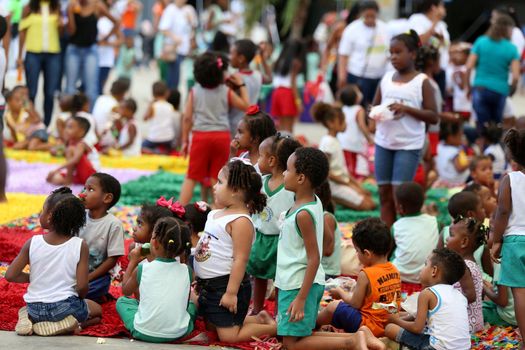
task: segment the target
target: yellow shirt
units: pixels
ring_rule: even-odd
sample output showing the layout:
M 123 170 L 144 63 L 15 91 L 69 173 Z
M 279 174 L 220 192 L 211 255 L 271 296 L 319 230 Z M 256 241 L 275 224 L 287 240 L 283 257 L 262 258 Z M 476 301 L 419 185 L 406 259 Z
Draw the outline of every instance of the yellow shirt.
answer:
M 59 13 L 50 13 L 49 3 L 43 2 L 41 5 L 40 13 L 32 13 L 21 21 L 19 26 L 20 30 L 27 30 L 25 43 L 27 52 L 36 53 L 60 53 L 59 34 Z

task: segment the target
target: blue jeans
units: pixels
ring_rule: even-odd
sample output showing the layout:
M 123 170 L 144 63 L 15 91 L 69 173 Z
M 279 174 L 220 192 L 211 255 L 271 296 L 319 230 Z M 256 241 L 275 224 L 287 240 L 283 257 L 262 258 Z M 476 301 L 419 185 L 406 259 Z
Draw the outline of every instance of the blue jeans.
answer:
M 60 78 L 60 54 L 48 53 L 37 53 L 27 52 L 25 59 L 25 71 L 27 84 L 29 91 L 30 98 L 34 103 L 38 89 L 38 83 L 40 72 L 43 72 L 44 82 L 43 88 L 44 92 L 44 124 L 49 125 L 52 117 L 55 91 L 59 90 Z
M 81 80 L 82 85 L 89 100 L 91 109 L 98 95 L 99 87 L 98 79 L 99 75 L 98 56 L 97 46 L 93 45 L 89 47 L 80 47 L 73 44 L 68 44 L 66 51 L 66 94 L 75 94 L 77 90 L 77 86 L 78 80 Z
M 497 123 L 501 123 L 503 118 L 503 114 L 506 98 L 507 96 L 493 91 L 483 87 L 474 87 L 472 94 L 472 102 L 473 108 L 476 113 L 478 130 L 480 130 L 485 124 L 490 122 Z
M 102 95 L 105 84 L 107 82 L 111 68 L 112 67 L 99 67 L 99 95 Z
M 360 90 L 363 95 L 363 99 L 361 104 L 364 106 L 371 104 L 375 95 L 380 79 L 375 79 L 359 77 L 349 73 L 347 76 L 347 83 L 352 84 L 356 84 Z
M 378 186 L 390 184 L 395 185 L 399 185 L 403 183 L 413 181 L 420 160 L 421 150 L 392 150 L 383 148 L 376 144 L 375 147 L 375 173 Z
M 178 90 L 179 83 L 180 77 L 180 67 L 185 57 L 184 55 L 180 55 L 178 54 L 174 62 L 165 62 L 167 66 L 167 73 L 166 82 L 169 88 L 172 89 Z
M 89 288 L 88 293 L 86 296 L 87 299 L 94 300 L 96 301 L 101 298 L 108 294 L 111 282 L 111 278 L 109 274 L 103 276 L 89 282 Z
M 88 306 L 85 300 L 81 299 L 77 296 L 72 296 L 62 301 L 51 303 L 45 303 L 39 302 L 27 304 L 27 309 L 31 320 L 36 323 L 45 321 L 56 322 L 60 321 L 70 315 L 74 316 L 78 322 L 83 322 L 87 320 L 89 316 Z

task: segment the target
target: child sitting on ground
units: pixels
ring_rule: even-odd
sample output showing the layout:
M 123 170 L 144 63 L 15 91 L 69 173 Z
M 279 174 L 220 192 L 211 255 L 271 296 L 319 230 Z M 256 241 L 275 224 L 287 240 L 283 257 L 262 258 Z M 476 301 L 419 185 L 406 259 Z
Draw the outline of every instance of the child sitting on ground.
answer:
M 183 219 L 190 229 L 191 233 L 191 241 L 192 247 L 191 252 L 191 256 L 193 256 L 195 252 L 195 248 L 199 240 L 199 234 L 204 231 L 204 230 L 208 215 L 211 210 L 210 206 L 206 202 L 202 201 L 191 203 L 184 206 L 185 211 Z
M 437 147 L 436 169 L 439 176 L 438 180 L 434 183 L 434 187 L 445 187 L 449 188 L 463 186 L 468 178 L 469 161 L 462 147 L 463 141 L 463 130 L 462 123 L 454 122 L 447 122 L 443 121 L 440 125 L 439 137 L 441 141 Z
M 514 308 L 514 299 L 510 288 L 500 283 L 501 277 L 501 265 L 495 262 L 494 267 L 494 273 L 493 284 L 484 279 L 483 284 L 483 293 L 488 300 L 483 301 L 482 309 L 483 311 L 483 320 L 493 326 L 506 327 L 518 325 Z
M 453 285 L 464 276 L 466 269 L 463 259 L 456 253 L 448 249 L 435 249 L 428 258 L 420 274 L 420 281 L 426 287 L 418 297 L 417 313 L 414 317 L 397 314 L 390 315 L 389 322 L 385 330 L 385 335 L 390 339 L 417 350 L 430 349 L 457 350 L 466 350 L 471 348 L 470 336 L 468 325 L 467 300 Z
M 281 214 L 291 208 L 294 202 L 294 194 L 284 188 L 284 173 L 287 159 L 297 148 L 301 147 L 300 143 L 290 137 L 285 137 L 279 132 L 274 136 L 268 137 L 260 144 L 258 153 L 259 155 L 258 166 L 261 173 L 266 174 L 262 176 L 262 192 L 266 197 L 266 205 L 261 213 L 252 216 L 256 232 L 255 242 L 253 243 L 247 267 L 247 273 L 254 277 L 253 307 L 252 314 L 256 314 L 262 310 L 267 289 L 268 280 L 275 280 L 277 257 L 277 249 L 280 229 L 279 220 Z
M 83 327 L 99 323 L 102 313 L 101 307 L 93 301 L 85 299 L 88 291 L 88 267 L 89 249 L 85 241 L 76 236 L 85 223 L 85 216 L 84 207 L 79 199 L 74 196 L 69 188 L 62 187 L 54 191 L 45 201 L 40 217 L 40 223 L 43 229 L 47 230 L 47 234 L 33 236 L 24 245 L 19 254 L 8 268 L 5 277 L 8 282 L 30 283 L 24 298 L 27 305 L 19 310 L 19 318 L 15 330 L 18 335 L 29 335 L 33 333 L 44 336 L 72 333 L 77 330 L 80 323 Z M 31 267 L 29 274 L 23 271 L 28 263 Z
M 401 217 L 393 225 L 392 230 L 395 246 L 392 262 L 400 272 L 402 284 L 406 284 L 406 287 L 414 287 L 417 289 L 408 291 L 419 291 L 421 288 L 419 277 L 421 271 L 425 264 L 426 260 L 438 242 L 439 234 L 438 223 L 436 217 L 427 214 L 421 213 L 421 209 L 424 203 L 425 195 L 422 187 L 418 184 L 414 182 L 410 182 L 399 185 L 395 191 L 397 211 Z
M 343 132 L 346 128 L 345 118 L 341 110 L 337 109 L 326 103 L 318 103 L 312 107 L 312 114 L 315 120 L 323 124 L 328 130 L 328 134 L 322 137 L 318 148 L 326 154 L 330 162 L 329 183 L 333 198 L 336 203 L 355 210 L 373 210 L 376 206 L 371 196 L 367 191 L 363 189 L 359 183 L 349 175 L 345 160 L 343 149 L 339 141 L 336 136 L 339 132 Z
M 159 343 L 174 341 L 190 333 L 193 329 L 197 312 L 195 304 L 190 301 L 190 296 L 192 277 L 191 269 L 186 265 L 179 262 L 174 258 L 183 256 L 182 260 L 186 260 L 190 253 L 191 244 L 190 231 L 184 223 L 178 219 L 171 217 L 165 217 L 158 220 L 153 229 L 153 234 L 150 240 L 150 250 L 154 260 L 147 264 L 138 264 L 145 258 L 141 253 L 141 247 L 135 247 L 130 253 L 130 261 L 123 279 L 122 288 L 124 296 L 117 300 L 116 309 L 124 324 L 134 338 L 148 342 Z M 138 290 L 140 294 L 140 301 L 128 297 Z
M 482 308 L 482 299 L 483 285 L 482 272 L 480 268 L 476 263 L 474 257 L 474 251 L 486 242 L 488 231 L 483 222 L 479 222 L 473 218 L 456 218 L 454 223 L 450 228 L 450 235 L 446 242 L 446 247 L 458 253 L 465 261 L 467 268 L 464 275 L 458 282 L 454 284 L 454 287 L 463 293 L 469 303 L 467 308 L 468 312 L 469 326 L 470 332 L 474 333 L 482 330 L 484 326 Z
M 397 309 L 401 296 L 401 282 L 399 270 L 387 259 L 392 247 L 392 239 L 389 228 L 378 218 L 368 218 L 357 223 L 353 230 L 352 240 L 354 244 L 359 261 L 364 267 L 359 273 L 354 291 L 350 295 L 341 288 L 332 289 L 330 292 L 334 299 L 342 299 L 331 302 L 319 315 L 317 321 L 319 325 L 330 324 L 337 328 L 343 329 L 349 333 L 355 332 L 362 326 L 366 326 L 378 337 L 384 335 L 384 328 L 388 319 L 388 310 L 384 308 L 377 308 L 372 305 L 379 303 L 384 305 L 391 304 Z
M 122 101 L 119 106 L 119 112 L 122 124 L 122 127 L 119 134 L 117 149 L 121 151 L 123 156 L 139 156 L 141 153 L 141 133 L 134 119 L 134 115 L 137 110 L 137 105 L 134 99 L 129 98 Z
M 102 173 L 95 173 L 86 181 L 83 192 L 78 196 L 83 200 L 87 210 L 86 215 L 86 225 L 80 232 L 79 237 L 83 239 L 87 242 L 90 251 L 89 262 L 89 286 L 88 299 L 104 301 L 109 290 L 111 279 L 109 272 L 116 265 L 118 258 L 124 254 L 124 229 L 121 221 L 108 211 L 112 207 L 118 202 L 121 192 L 121 186 L 117 179 L 108 174 Z
M 493 166 L 492 157 L 485 155 L 480 155 L 475 157 L 471 160 L 469 168 L 470 170 L 470 175 L 472 179 L 472 183 L 476 183 L 488 187 L 491 191 L 493 195 L 496 195 L 496 184 L 494 180 Z
M 85 140 L 91 126 L 86 118 L 79 116 L 74 116 L 67 119 L 65 132 L 67 149 L 65 153 L 66 163 L 58 168 L 50 172 L 47 177 L 48 182 L 55 185 L 84 184 L 89 177 L 95 173 L 99 167 L 99 159 L 97 150 Z

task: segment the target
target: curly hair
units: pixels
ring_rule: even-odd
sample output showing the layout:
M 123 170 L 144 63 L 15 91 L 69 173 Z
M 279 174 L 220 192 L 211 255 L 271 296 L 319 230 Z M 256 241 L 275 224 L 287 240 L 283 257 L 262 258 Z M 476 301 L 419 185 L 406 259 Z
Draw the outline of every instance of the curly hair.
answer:
M 189 227 L 181 220 L 171 217 L 165 217 L 158 220 L 154 227 L 153 232 L 154 239 L 160 243 L 168 256 L 172 258 L 183 254 L 187 257 L 189 257 L 191 253 L 191 233 Z
M 454 224 L 460 223 L 464 224 L 466 229 L 469 236 L 473 236 L 475 240 L 474 241 L 476 249 L 487 242 L 489 232 L 489 228 L 484 225 L 483 221 L 479 221 L 471 217 L 467 217 L 459 216 L 454 219 Z
M 288 134 L 284 134 L 280 132 L 276 132 L 275 136 L 272 136 L 273 140 L 270 151 L 272 155 L 276 156 L 277 162 L 277 167 L 282 171 L 286 170 L 287 166 L 287 161 L 290 155 L 294 153 L 296 149 L 302 147 L 300 143 Z
M 462 132 L 463 128 L 463 124 L 460 122 L 451 122 L 441 121 L 440 126 L 439 135 L 439 139 L 443 141 L 446 141 L 449 136 L 452 136 L 457 135 Z
M 495 122 L 491 122 L 484 125 L 483 126 L 481 132 L 481 136 L 490 144 L 497 144 L 501 142 L 503 134 L 503 129 L 502 124 L 494 123 Z
M 481 154 L 483 155 L 478 155 L 472 158 L 471 162 L 469 164 L 469 168 L 470 172 L 472 172 L 476 170 L 480 162 L 489 160 L 492 161 L 493 161 L 493 157 L 492 159 L 490 155 L 485 155 Z
M 228 68 L 228 58 L 222 54 L 211 52 L 206 52 L 196 58 L 194 65 L 194 76 L 196 81 L 202 86 L 206 88 L 215 88 L 224 82 L 224 73 Z
M 341 109 L 335 107 L 329 104 L 323 102 L 319 102 L 312 106 L 311 114 L 314 120 L 322 124 L 326 127 L 328 127 L 328 122 L 332 121 L 338 118 L 344 118 L 344 114 L 342 113 Z
M 119 181 L 114 177 L 108 174 L 99 172 L 90 176 L 98 179 L 104 193 L 109 193 L 113 195 L 113 198 L 109 205 L 107 209 L 112 207 L 119 201 L 121 193 L 121 186 Z
M 87 96 L 83 93 L 82 92 L 78 92 L 71 96 L 71 111 L 72 115 L 74 115 L 79 112 L 83 110 L 86 105 L 89 104 L 89 100 Z
M 196 233 L 204 231 L 204 230 L 208 215 L 211 210 L 210 206 L 206 204 L 206 209 L 203 211 L 198 210 L 196 203 L 190 203 L 185 206 L 185 212 L 184 219 L 187 224 L 192 232 Z
M 402 206 L 405 211 L 405 214 L 414 214 L 420 212 L 425 200 L 425 195 L 424 190 L 421 185 L 415 182 L 407 182 L 398 186 L 395 191 L 395 196 L 398 203 Z
M 73 195 L 71 189 L 67 187 L 62 187 L 53 191 L 46 201 L 47 209 L 50 214 L 50 224 L 54 231 L 59 234 L 70 237 L 77 236 L 81 228 L 85 225 L 86 217 L 84 205 L 80 199 Z
M 479 205 L 480 201 L 479 196 L 473 192 L 467 191 L 463 191 L 455 194 L 449 199 L 448 206 L 448 212 L 451 217 L 466 216 L 469 211 L 475 211 Z
M 390 230 L 386 224 L 380 218 L 367 218 L 360 221 L 353 228 L 352 238 L 354 245 L 362 251 L 367 250 L 379 256 L 385 256 L 389 254 L 392 248 L 393 242 Z
M 91 125 L 88 119 L 82 116 L 78 115 L 73 115 L 70 119 L 75 121 L 79 126 L 82 130 L 84 134 L 83 133 L 84 136 L 88 133 L 91 128 Z
M 152 229 L 158 220 L 165 217 L 175 217 L 173 212 L 167 208 L 162 206 L 147 204 L 143 204 L 141 208 L 140 216 L 141 216 L 146 224 Z
M 246 115 L 242 118 L 251 136 L 254 140 L 254 144 L 259 144 L 267 138 L 276 134 L 276 130 L 274 122 L 272 118 L 267 114 L 261 111 L 257 113 L 252 115 Z
M 257 53 L 258 48 L 257 46 L 252 40 L 248 39 L 241 39 L 234 42 L 234 46 L 236 49 L 238 54 L 244 56 L 246 60 L 247 63 L 251 62 Z
M 432 62 L 439 62 L 439 52 L 437 48 L 427 45 L 425 45 L 418 49 L 416 60 L 416 64 L 415 62 L 416 69 L 423 72 Z
M 328 177 L 329 169 L 329 165 L 327 157 L 323 152 L 317 149 L 309 147 L 301 147 L 294 152 L 296 157 L 295 166 L 297 174 L 304 174 L 311 184 L 314 189 L 321 185 Z
M 463 258 L 457 253 L 449 249 L 445 248 L 439 249 L 434 249 L 430 258 L 430 261 L 433 266 L 438 266 L 443 272 L 443 276 L 444 280 L 447 284 L 451 285 L 459 281 L 464 275 L 466 270 L 466 266 Z
M 518 130 L 512 127 L 506 134 L 504 139 L 504 143 L 509 151 L 512 159 L 521 166 L 525 168 L 525 130 Z
M 244 163 L 240 160 L 233 160 L 228 163 L 225 168 L 227 172 L 228 180 L 227 184 L 230 189 L 242 191 L 244 195 L 244 200 L 251 214 L 260 213 L 266 205 L 266 196 L 261 193 L 262 181 L 260 176 L 253 166 Z
M 399 41 L 403 42 L 410 52 L 419 51 L 419 50 L 421 46 L 421 42 L 419 36 L 416 31 L 415 32 L 412 28 L 408 33 L 404 33 L 397 35 L 392 38 L 392 41 Z
M 346 84 L 339 92 L 339 98 L 343 105 L 346 106 L 352 106 L 357 104 L 357 101 L 360 91 L 359 87 L 355 84 Z
M 319 187 L 317 187 L 315 192 L 321 201 L 323 206 L 323 210 L 329 212 L 333 214 L 335 213 L 335 208 L 334 203 L 332 200 L 332 196 L 330 188 L 329 183 L 328 181 L 324 181 Z

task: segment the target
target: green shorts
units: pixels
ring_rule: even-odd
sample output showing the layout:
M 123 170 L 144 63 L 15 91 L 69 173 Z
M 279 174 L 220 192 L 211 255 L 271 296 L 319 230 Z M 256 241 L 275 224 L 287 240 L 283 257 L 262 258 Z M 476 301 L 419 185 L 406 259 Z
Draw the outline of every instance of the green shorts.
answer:
M 319 305 L 324 292 L 324 286 L 314 283 L 311 287 L 304 306 L 304 317 L 301 321 L 295 322 L 290 322 L 287 312 L 290 305 L 296 297 L 300 289 L 288 290 L 279 290 L 278 294 L 277 334 L 280 336 L 286 336 L 303 337 L 312 335 L 312 331 L 316 326 L 316 320 L 318 315 Z
M 490 301 L 483 301 L 482 307 L 483 315 L 484 322 L 488 322 L 491 326 L 496 326 L 505 327 L 512 326 L 512 325 L 503 320 L 499 315 L 497 311 L 497 306 L 494 302 Z
M 264 279 L 274 279 L 276 272 L 277 250 L 279 235 L 267 235 L 257 232 L 255 242 L 253 243 L 247 267 L 247 273 L 257 278 Z
M 525 268 L 525 235 L 512 235 L 504 237 L 502 246 L 501 261 L 501 274 L 499 284 L 510 287 L 521 288 L 525 287 Z

